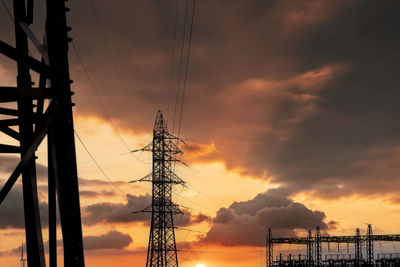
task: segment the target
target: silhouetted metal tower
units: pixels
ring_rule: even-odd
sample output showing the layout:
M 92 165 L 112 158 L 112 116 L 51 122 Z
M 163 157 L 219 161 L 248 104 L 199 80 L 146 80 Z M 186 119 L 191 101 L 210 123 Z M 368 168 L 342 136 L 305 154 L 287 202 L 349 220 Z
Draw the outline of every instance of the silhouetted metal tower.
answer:
M 268 267 L 272 267 L 273 265 L 273 249 L 272 236 L 272 232 L 271 228 L 268 228 L 268 232 L 266 240 L 267 248 L 267 253 L 266 266 Z
M 355 267 L 359 267 L 361 264 L 362 255 L 361 250 L 361 240 L 360 229 L 358 228 L 356 229 L 355 244 Z
M 180 160 L 176 157 L 183 152 L 178 148 L 177 143 L 179 139 L 168 132 L 166 123 L 162 112 L 158 111 L 153 132 L 153 142 L 141 149 L 133 151 L 148 151 L 152 152 L 153 158 L 153 164 L 152 173 L 137 181 L 145 181 L 152 182 L 152 198 L 151 211 L 146 209 L 142 212 L 152 212 L 150 235 L 149 240 L 146 267 L 178 267 L 178 262 L 174 226 L 173 215 L 182 213 L 177 205 L 172 202 L 172 186 L 178 184 L 184 185 L 185 183 L 173 171 L 171 166 Z
M 57 266 L 56 200 L 58 203 L 63 241 L 64 267 L 84 267 L 84 260 L 76 159 L 71 94 L 68 59 L 68 42 L 72 40 L 67 36 L 70 29 L 66 23 L 66 13 L 69 9 L 65 5 L 65 0 L 46 0 L 46 22 L 43 45 L 31 31 L 30 26 L 33 22 L 33 13 L 34 0 L 13 0 L 15 40 L 15 47 L 0 41 L 0 53 L 17 62 L 17 87 L 0 87 L 0 103 L 14 103 L 16 108 L 0 107 L 0 114 L 12 117 L 0 120 L 0 131 L 19 142 L 19 146 L 8 144 L 0 144 L 0 153 L 13 153 L 20 154 L 21 159 L 13 172 L 0 191 L 0 205 L 22 173 L 22 182 L 26 240 L 27 260 L 29 267 L 45 267 L 44 249 L 38 199 L 35 157 L 35 152 L 47 134 L 48 144 L 48 186 L 49 226 L 49 267 Z M 29 38 L 41 56 L 40 60 L 34 58 L 30 53 L 28 40 Z M 33 88 L 34 83 L 31 78 L 31 70 L 40 75 L 38 86 Z M 45 106 L 45 100 L 49 100 L 49 104 Z
M 370 266 L 372 266 L 374 262 L 374 254 L 373 239 L 372 225 L 370 224 L 368 224 L 366 239 L 367 258 L 367 264 Z
M 310 230 L 308 230 L 307 247 L 307 266 L 309 266 L 309 267 L 314 265 L 313 252 L 313 243 L 312 231 Z
M 28 260 L 24 258 L 24 245 L 22 241 L 21 250 L 21 254 L 20 263 L 20 267 L 25 267 L 25 262 Z
M 319 267 L 322 266 L 322 253 L 321 238 L 321 234 L 319 225 L 316 229 L 315 240 L 315 266 Z

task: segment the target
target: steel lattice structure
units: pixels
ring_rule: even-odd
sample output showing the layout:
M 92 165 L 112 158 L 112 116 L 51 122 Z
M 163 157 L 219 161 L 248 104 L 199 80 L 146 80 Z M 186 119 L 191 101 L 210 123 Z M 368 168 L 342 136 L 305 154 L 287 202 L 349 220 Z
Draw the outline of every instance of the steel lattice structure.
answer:
M 393 255 L 398 258 L 385 258 L 385 254 L 381 253 L 380 258 L 374 259 L 374 241 L 380 242 L 378 241 L 400 242 L 400 234 L 384 235 L 373 235 L 372 227 L 369 223 L 365 237 L 360 235 L 360 229 L 357 228 L 354 236 L 322 236 L 319 227 L 317 227 L 314 237 L 309 229 L 307 237 L 292 237 L 288 238 L 272 237 L 272 233 L 271 229 L 268 229 L 267 240 L 267 267 L 271 267 L 276 265 L 283 266 L 287 265 L 304 266 L 330 266 L 329 261 L 322 259 L 322 243 L 327 243 L 329 248 L 330 243 L 344 244 L 348 245 L 347 249 L 349 250 L 349 244 L 354 244 L 354 258 L 349 258 L 348 261 L 351 261 L 351 266 L 376 266 L 383 263 L 385 261 L 392 260 L 398 267 L 400 263 L 400 254 Z M 304 261 L 300 259 L 300 255 L 297 263 L 291 262 L 289 263 L 282 261 L 282 255 L 279 256 L 279 261 L 277 264 L 273 259 L 273 244 L 291 244 L 306 245 L 306 257 Z M 362 254 L 361 245 L 363 242 L 366 247 L 365 259 Z
M 168 132 L 166 123 L 162 112 L 158 111 L 153 133 L 153 142 L 138 151 L 147 151 L 152 152 L 153 158 L 153 162 L 152 173 L 137 181 L 146 181 L 152 183 L 152 198 L 151 211 L 148 207 L 141 212 L 152 212 L 151 225 L 148 248 L 146 267 L 178 267 L 178 263 L 173 215 L 182 213 L 177 205 L 172 202 L 172 186 L 178 184 L 183 185 L 186 183 L 178 177 L 172 170 L 174 165 L 179 161 L 178 156 L 183 153 L 177 145 L 179 139 Z
M 66 6 L 64 0 L 46 0 L 46 22 L 42 44 L 29 27 L 34 21 L 33 14 L 34 0 L 13 0 L 13 6 L 15 41 L 15 47 L 4 42 L 0 41 L 0 53 L 15 61 L 17 66 L 17 86 L 0 87 L 0 103 L 13 103 L 0 109 L 0 114 L 11 117 L 0 121 L 0 131 L 20 143 L 0 144 L 0 153 L 15 153 L 20 155 L 20 161 L 0 191 L 0 204 L 2 203 L 20 176 L 22 176 L 22 182 L 27 258 L 28 266 L 39 267 L 46 267 L 42 230 L 42 224 L 40 218 L 36 171 L 35 152 L 47 134 L 48 148 L 48 183 L 49 267 L 57 267 L 57 239 L 56 202 L 58 201 L 64 253 L 64 267 L 84 267 L 84 259 L 79 196 L 72 108 L 73 104 L 71 99 L 72 93 L 70 86 L 71 82 L 69 74 L 68 51 L 68 43 L 72 40 L 67 33 L 72 29 L 66 25 L 66 12 L 70 11 Z M 37 59 L 32 56 L 29 46 L 29 40 L 33 43 L 41 58 Z M 40 75 L 37 87 L 32 81 L 31 72 L 35 72 Z M 47 106 L 45 100 L 50 101 Z

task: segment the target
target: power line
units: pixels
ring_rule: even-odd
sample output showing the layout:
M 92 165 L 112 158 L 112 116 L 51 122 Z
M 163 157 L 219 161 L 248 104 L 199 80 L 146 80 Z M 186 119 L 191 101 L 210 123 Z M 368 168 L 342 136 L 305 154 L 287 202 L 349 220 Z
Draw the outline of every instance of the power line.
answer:
M 2 0 L 2 2 L 4 6 L 9 17 L 14 24 L 15 24 L 13 17 L 11 14 L 10 10 L 9 9 L 4 0 Z
M 176 227 L 176 230 L 181 230 L 191 232 L 206 234 L 209 232 L 207 231 L 203 231 L 191 229 L 186 228 Z
M 187 20 L 188 12 L 189 0 L 187 0 L 186 3 L 185 13 L 184 22 L 183 34 L 181 48 L 180 55 L 180 59 L 178 71 L 177 87 L 176 92 L 175 108 L 174 113 L 174 117 L 173 124 L 172 133 L 174 133 L 175 127 L 176 118 L 178 106 L 179 95 L 181 79 L 182 66 L 184 53 L 185 42 L 186 32 Z
M 114 187 L 117 190 L 124 196 L 124 200 L 126 198 L 126 194 L 112 181 L 104 171 L 102 168 L 95 159 L 86 146 L 83 141 L 75 130 L 74 129 L 75 134 L 82 145 L 88 154 L 100 171 L 103 175 Z
M 98 27 L 102 36 L 104 42 L 107 48 L 107 50 L 111 58 L 113 67 L 118 78 L 122 86 L 128 94 L 130 97 L 132 92 L 128 90 L 128 89 L 125 82 L 124 81 L 120 72 L 114 56 L 110 45 L 104 30 L 103 23 L 102 25 L 101 20 L 96 7 L 93 1 L 94 0 L 89 0 L 90 3 L 93 9 L 93 10 Z
M 170 101 L 173 82 L 174 76 L 175 55 L 177 36 L 177 28 L 179 12 L 179 0 L 176 0 L 175 22 L 174 31 L 174 38 L 173 45 L 171 62 L 170 79 L 170 83 L 168 97 L 167 119 L 167 125 L 169 120 L 170 105 Z
M 182 99 L 180 116 L 179 123 L 178 133 L 177 137 L 178 137 L 177 142 L 179 142 L 180 133 L 181 127 L 182 118 L 185 96 L 187 81 L 188 72 L 190 56 L 191 45 L 193 28 L 195 11 L 196 5 L 196 0 L 194 0 L 193 5 L 191 21 L 189 39 L 187 53 L 186 59 L 186 63 L 184 81 L 183 92 Z
M 96 97 L 97 101 L 99 104 L 107 119 L 110 123 L 113 129 L 117 135 L 123 145 L 130 151 L 130 149 L 126 142 L 123 139 L 112 120 L 111 117 L 107 111 L 98 94 L 90 77 L 81 57 L 74 43 L 72 41 L 72 45 L 75 52 L 86 76 L 92 90 Z
M 206 207 L 200 204 L 195 202 L 195 201 L 188 199 L 190 198 L 185 197 L 180 194 L 175 191 L 177 190 L 174 190 L 174 193 L 178 196 L 194 204 L 207 210 L 212 213 L 216 212 L 214 211 L 213 211 Z
M 82 58 L 77 48 L 74 43 L 72 41 L 72 45 L 75 52 L 77 56 L 81 66 L 92 90 L 96 97 L 96 99 L 110 124 L 117 136 L 121 142 L 130 153 L 131 150 L 126 142 L 125 142 L 114 123 L 110 115 L 107 111 L 104 104 L 103 104 L 99 95 L 90 77 L 86 67 L 83 62 Z M 132 156 L 142 163 L 145 164 L 145 162 L 140 159 L 139 158 L 132 154 Z

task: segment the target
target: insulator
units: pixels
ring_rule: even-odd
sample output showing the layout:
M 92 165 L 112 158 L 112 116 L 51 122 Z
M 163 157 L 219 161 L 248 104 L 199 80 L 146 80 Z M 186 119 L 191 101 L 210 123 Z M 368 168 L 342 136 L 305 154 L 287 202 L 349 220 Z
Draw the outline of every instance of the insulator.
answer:
M 74 81 L 73 80 L 69 80 L 69 82 L 71 85 Z
M 73 108 L 76 104 L 75 103 L 71 103 L 71 105 Z
M 75 94 L 73 91 L 70 91 L 70 94 L 71 96 Z
M 67 32 L 72 30 L 72 28 L 68 26 L 66 27 L 67 31 Z
M 71 37 L 67 37 L 67 41 L 70 42 L 72 42 L 73 39 Z
M 65 8 L 65 12 L 69 12 L 70 10 L 70 8 L 66 7 Z

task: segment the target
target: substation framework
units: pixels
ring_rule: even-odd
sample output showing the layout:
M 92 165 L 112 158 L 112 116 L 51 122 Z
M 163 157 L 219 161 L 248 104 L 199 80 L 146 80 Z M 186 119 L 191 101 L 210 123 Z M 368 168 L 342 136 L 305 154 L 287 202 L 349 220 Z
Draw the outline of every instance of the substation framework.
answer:
M 384 235 L 373 235 L 372 226 L 368 224 L 366 235 L 361 235 L 358 227 L 354 236 L 323 236 L 318 226 L 314 235 L 310 229 L 306 237 L 293 237 L 287 238 L 273 237 L 271 228 L 269 228 L 266 240 L 266 263 L 267 267 L 278 266 L 317 266 L 315 267 L 325 266 L 400 266 L 400 253 L 380 253 L 376 259 L 374 256 L 374 241 L 400 242 L 400 234 Z M 274 261 L 273 248 L 273 244 L 294 244 L 306 246 L 306 255 L 300 254 L 296 255 L 288 254 L 285 259 L 280 253 Z M 350 251 L 349 246 L 352 245 L 354 254 L 335 254 L 337 255 L 327 254 L 323 260 L 322 244 L 326 242 L 330 251 L 330 244 L 337 244 L 339 249 L 339 244 L 346 244 L 348 252 Z M 365 258 L 362 253 L 362 246 L 364 245 L 366 249 Z
M 5 107 L 0 107 L 0 131 L 15 140 L 7 144 L 0 144 L 0 154 L 20 154 L 20 160 L 16 167 L 1 189 L 0 194 L 0 206 L 21 175 L 22 177 L 22 186 L 27 254 L 27 262 L 30 267 L 46 267 L 38 198 L 35 151 L 47 135 L 48 173 L 49 267 L 57 267 L 57 222 L 56 217 L 57 201 L 61 224 L 64 260 L 64 267 L 84 267 L 84 259 L 77 171 L 73 119 L 71 94 L 68 55 L 68 44 L 72 39 L 68 37 L 68 33 L 71 29 L 66 22 L 66 14 L 69 10 L 65 5 L 65 0 L 46 0 L 45 25 L 43 43 L 39 41 L 30 28 L 34 21 L 33 16 L 34 0 L 13 0 L 13 18 L 15 37 L 15 47 L 0 40 L 0 53 L 16 62 L 17 68 L 16 86 L 0 87 L 0 103 L 4 103 Z M 29 46 L 29 40 L 40 55 L 40 59 L 33 58 Z M 37 87 L 32 80 L 31 72 L 36 72 L 39 76 Z

